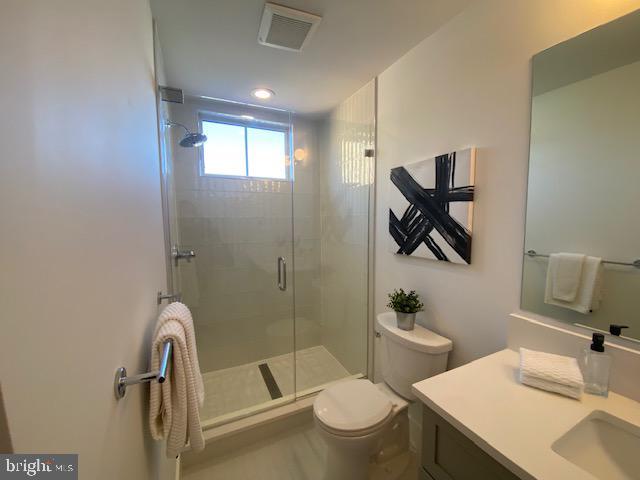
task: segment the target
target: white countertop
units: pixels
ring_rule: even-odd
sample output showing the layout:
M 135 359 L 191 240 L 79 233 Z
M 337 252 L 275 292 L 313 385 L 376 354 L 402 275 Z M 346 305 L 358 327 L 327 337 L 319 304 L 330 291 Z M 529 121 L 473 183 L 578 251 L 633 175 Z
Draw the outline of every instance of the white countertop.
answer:
M 593 476 L 554 452 L 550 447 L 554 442 L 594 410 L 602 410 L 636 425 L 640 425 L 640 403 L 611 392 L 607 398 L 584 394 L 580 401 L 522 385 L 518 382 L 519 353 L 511 350 L 503 350 L 450 371 L 414 384 L 412 390 L 419 399 L 459 430 L 486 452 L 515 474 L 524 479 L 557 480 L 596 480 Z

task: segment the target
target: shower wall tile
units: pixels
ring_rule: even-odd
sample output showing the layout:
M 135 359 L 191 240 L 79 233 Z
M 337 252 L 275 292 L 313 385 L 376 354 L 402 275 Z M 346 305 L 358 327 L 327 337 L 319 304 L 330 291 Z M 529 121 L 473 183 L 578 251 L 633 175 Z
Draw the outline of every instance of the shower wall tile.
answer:
M 319 205 L 316 204 L 318 199 L 317 195 L 310 193 L 294 193 L 293 199 L 294 203 L 294 213 L 297 217 L 296 211 L 300 213 L 315 212 L 318 210 Z
M 296 142 L 296 149 L 304 150 L 304 156 L 295 161 L 295 177 L 293 196 L 294 242 L 295 264 L 295 332 L 296 350 L 321 345 L 320 272 L 320 165 L 321 158 L 318 146 L 318 122 L 297 117 L 294 128 L 294 135 Z
M 368 279 L 367 275 L 368 265 L 369 197 L 373 182 L 373 159 L 364 157 L 364 149 L 374 147 L 375 87 L 373 80 L 334 109 L 325 121 L 320 136 L 321 153 L 320 192 L 321 260 L 321 342 L 351 374 L 367 372 Z
M 319 216 L 307 216 L 309 217 L 295 216 L 294 237 L 294 241 L 319 239 L 320 231 Z
M 292 222 L 290 217 L 278 217 L 276 218 L 260 219 L 264 224 L 264 233 L 263 235 L 264 241 L 268 241 L 278 245 L 291 242 L 292 236 Z
M 196 244 L 193 246 L 194 250 L 198 252 L 198 263 L 201 268 L 206 271 L 211 271 L 232 268 L 236 267 L 233 254 L 234 246 L 231 244 L 226 244 L 222 244 L 200 245 Z
M 203 232 L 204 244 L 216 244 L 221 243 L 225 244 L 230 243 L 235 243 L 237 238 L 236 223 L 237 219 L 231 218 L 203 218 L 205 231 Z
M 228 219 L 230 223 L 230 229 L 232 232 L 233 242 L 237 244 L 240 243 L 251 243 L 260 242 L 264 237 L 267 229 L 268 222 L 262 217 L 257 217 L 232 217 Z

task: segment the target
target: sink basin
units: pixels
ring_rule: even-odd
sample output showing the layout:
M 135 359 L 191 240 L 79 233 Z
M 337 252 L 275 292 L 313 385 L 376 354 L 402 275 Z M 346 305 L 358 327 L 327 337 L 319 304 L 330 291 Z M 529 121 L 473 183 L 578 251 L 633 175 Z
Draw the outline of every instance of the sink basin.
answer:
M 565 434 L 553 443 L 552 450 L 574 464 L 597 478 L 605 480 L 625 480 L 640 479 L 640 428 L 605 412 L 597 410 L 586 417 Z

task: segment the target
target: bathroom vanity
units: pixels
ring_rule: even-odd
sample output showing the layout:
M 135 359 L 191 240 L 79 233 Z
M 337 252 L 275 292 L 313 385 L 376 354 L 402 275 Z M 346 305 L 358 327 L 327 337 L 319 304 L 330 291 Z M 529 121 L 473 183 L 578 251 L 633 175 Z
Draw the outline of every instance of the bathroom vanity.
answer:
M 413 391 L 424 404 L 423 437 L 421 468 L 422 479 L 446 480 L 521 479 L 560 480 L 617 480 L 637 478 L 640 467 L 640 403 L 611 391 L 608 398 L 584 395 L 580 401 L 522 385 L 518 382 L 519 355 L 517 351 L 506 349 L 435 377 L 414 384 Z
M 422 473 L 422 480 L 460 480 L 464 479 L 483 480 L 510 480 L 519 478 L 486 453 L 469 439 L 433 410 L 425 406 L 423 410 L 423 437 L 421 457 Z

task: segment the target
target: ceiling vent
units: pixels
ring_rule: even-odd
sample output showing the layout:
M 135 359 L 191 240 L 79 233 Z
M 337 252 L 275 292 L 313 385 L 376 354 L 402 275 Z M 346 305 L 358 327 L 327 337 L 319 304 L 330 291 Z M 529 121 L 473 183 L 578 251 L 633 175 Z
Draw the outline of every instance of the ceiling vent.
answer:
M 304 48 L 315 31 L 322 18 L 312 14 L 267 2 L 265 5 L 258 36 L 258 42 L 263 45 L 291 51 L 299 51 Z

